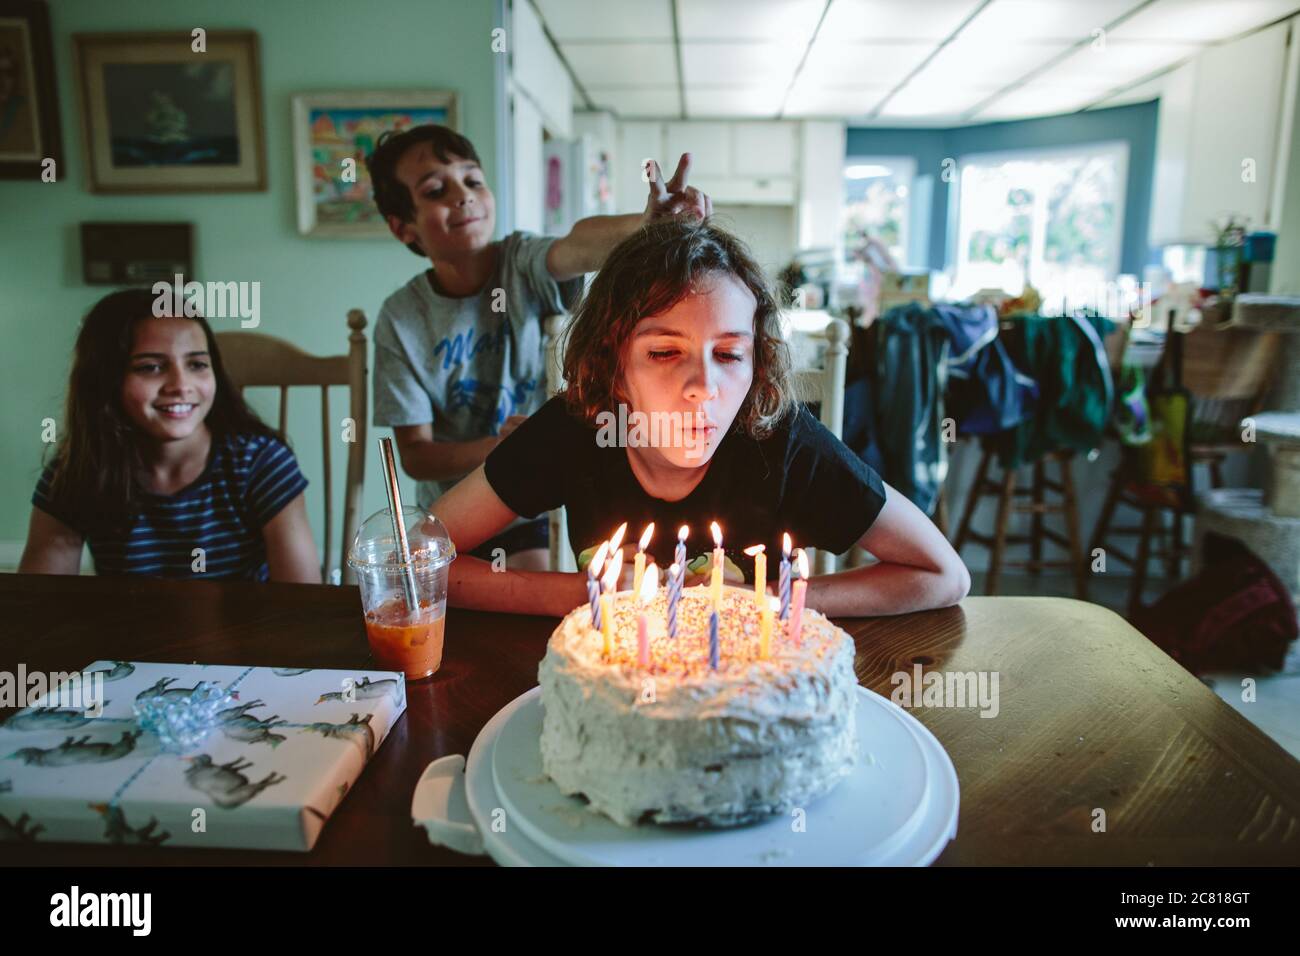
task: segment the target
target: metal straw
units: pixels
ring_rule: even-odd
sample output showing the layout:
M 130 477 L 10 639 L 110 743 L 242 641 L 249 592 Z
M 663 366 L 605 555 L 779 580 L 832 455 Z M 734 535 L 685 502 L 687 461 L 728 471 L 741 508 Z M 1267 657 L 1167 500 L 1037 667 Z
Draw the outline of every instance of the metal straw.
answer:
M 397 470 L 390 437 L 382 437 L 379 442 L 384 466 L 385 482 L 395 538 L 399 545 L 403 571 L 403 583 L 406 602 L 409 612 L 414 616 L 419 610 L 417 591 L 411 561 L 409 546 L 404 521 Z

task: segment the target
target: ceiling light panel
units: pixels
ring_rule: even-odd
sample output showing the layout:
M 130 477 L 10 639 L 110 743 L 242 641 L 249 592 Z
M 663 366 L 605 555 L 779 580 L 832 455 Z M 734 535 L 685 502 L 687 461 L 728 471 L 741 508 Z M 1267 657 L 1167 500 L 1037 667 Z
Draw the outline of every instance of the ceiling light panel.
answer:
M 675 49 L 671 43 L 624 43 L 612 44 L 571 42 L 560 44 L 561 52 L 584 87 L 676 86 L 677 82 Z
M 587 0 L 534 0 L 549 31 L 561 43 L 567 40 L 608 41 L 622 40 L 645 41 L 673 41 L 671 0 L 601 0 L 597 4 Z
M 818 37 L 828 35 L 842 41 L 858 42 L 900 39 L 940 41 L 950 36 L 972 12 L 979 8 L 981 0 L 925 0 L 923 10 L 915 0 L 833 0 Z
M 1140 11 L 1110 32 L 1109 39 L 1205 43 L 1227 39 L 1269 23 L 1300 9 L 1300 3 L 1295 0 L 1158 0 L 1154 4 Z
M 686 42 L 705 40 L 744 40 L 788 43 L 805 49 L 812 36 L 825 6 L 824 0 L 689 0 L 678 3 L 678 26 L 681 39 Z

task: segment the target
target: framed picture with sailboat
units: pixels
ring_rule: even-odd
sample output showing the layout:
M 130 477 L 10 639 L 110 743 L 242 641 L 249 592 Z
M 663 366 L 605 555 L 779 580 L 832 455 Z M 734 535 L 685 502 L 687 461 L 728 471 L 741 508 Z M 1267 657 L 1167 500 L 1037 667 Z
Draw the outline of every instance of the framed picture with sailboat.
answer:
M 81 110 L 90 190 L 99 193 L 258 191 L 267 188 L 257 35 L 251 31 L 196 31 L 189 33 L 74 34 Z

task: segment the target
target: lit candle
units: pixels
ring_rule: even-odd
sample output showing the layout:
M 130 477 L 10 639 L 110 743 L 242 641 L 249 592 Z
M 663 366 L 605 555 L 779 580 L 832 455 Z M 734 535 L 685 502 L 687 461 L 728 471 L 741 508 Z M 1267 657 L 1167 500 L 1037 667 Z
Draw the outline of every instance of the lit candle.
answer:
M 638 544 L 638 548 L 634 558 L 634 576 L 632 590 L 634 594 L 639 594 L 646 563 L 645 549 L 652 537 L 655 523 L 651 522 L 644 530 Z
M 618 549 L 620 546 L 627 527 L 627 523 L 623 522 L 616 531 L 610 540 L 610 551 L 611 553 Z
M 622 549 L 620 547 L 613 555 L 608 564 L 603 580 L 604 592 L 601 596 L 602 618 L 602 628 L 605 655 L 609 656 L 612 652 L 612 616 L 614 593 L 617 587 L 623 559 Z
M 602 630 L 604 654 L 608 657 L 611 653 L 612 645 L 611 625 L 612 617 L 612 609 L 610 596 L 607 589 L 600 597 L 600 604 L 603 619 Z
M 800 577 L 792 586 L 792 597 L 789 624 L 789 632 L 797 647 L 801 642 L 801 621 L 804 608 L 809 570 L 806 552 L 801 548 L 798 553 L 798 569 Z
M 764 598 L 761 605 L 760 620 L 760 637 L 759 658 L 765 660 L 770 657 L 770 642 L 774 613 L 779 608 L 779 601 L 775 596 Z
M 782 557 L 779 568 L 780 620 L 787 620 L 788 616 L 791 597 L 791 584 L 790 579 L 791 575 L 790 556 L 792 544 L 789 533 L 783 533 Z
M 670 638 L 677 638 L 677 614 L 683 582 L 684 574 L 683 566 L 673 562 L 669 569 L 667 619 L 667 630 Z
M 754 557 L 755 567 L 754 578 L 756 607 L 761 609 L 765 602 L 766 576 L 766 568 L 765 545 L 759 544 L 746 549 L 743 553 Z
M 638 605 L 637 631 L 638 651 L 638 664 L 643 667 L 648 667 L 650 663 L 648 632 L 646 606 L 654 599 L 658 586 L 658 570 L 656 565 L 652 562 L 644 575 L 641 588 L 637 591 Z
M 599 600 L 600 590 L 598 576 L 604 564 L 608 551 L 608 541 L 602 543 L 589 564 L 587 570 L 587 581 L 589 601 L 591 606 L 592 626 L 597 630 L 601 629 L 601 608 Z
M 684 569 L 686 565 L 686 550 L 685 541 L 689 534 L 689 528 L 686 524 L 679 528 L 678 535 L 678 541 L 675 551 L 674 560 L 680 569 Z
M 717 670 L 719 665 L 719 613 L 716 608 L 710 613 L 709 632 L 709 656 L 710 666 L 713 670 Z
M 720 610 L 722 589 L 724 552 L 722 548 L 722 535 L 721 530 L 717 522 L 711 522 L 711 528 L 715 545 L 713 553 L 713 561 L 711 585 L 711 593 L 712 601 L 715 611 Z

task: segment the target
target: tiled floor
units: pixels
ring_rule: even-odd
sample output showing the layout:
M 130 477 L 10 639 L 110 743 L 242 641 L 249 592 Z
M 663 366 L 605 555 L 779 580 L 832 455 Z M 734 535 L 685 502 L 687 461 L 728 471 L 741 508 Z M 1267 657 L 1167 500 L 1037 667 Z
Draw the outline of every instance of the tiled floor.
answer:
M 1252 722 L 1296 758 L 1300 760 L 1300 639 L 1292 643 L 1285 665 L 1280 672 L 1264 674 L 1222 673 L 1202 675 L 1201 679 L 1227 703 Z M 998 594 L 1073 597 L 1073 581 L 1068 577 L 1057 574 L 1044 574 L 1037 577 L 1025 575 L 1002 575 Z M 1094 576 L 1089 585 L 1089 599 L 1123 615 L 1128 599 L 1129 578 Z M 1144 594 L 1144 601 L 1153 602 L 1164 589 L 1164 581 L 1157 579 L 1150 582 Z M 1255 700 L 1244 702 L 1242 680 L 1247 677 L 1255 678 Z M 971 594 L 984 594 L 984 573 L 976 572 L 973 577 Z

